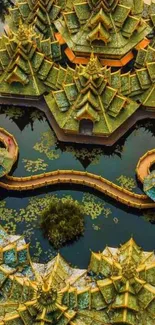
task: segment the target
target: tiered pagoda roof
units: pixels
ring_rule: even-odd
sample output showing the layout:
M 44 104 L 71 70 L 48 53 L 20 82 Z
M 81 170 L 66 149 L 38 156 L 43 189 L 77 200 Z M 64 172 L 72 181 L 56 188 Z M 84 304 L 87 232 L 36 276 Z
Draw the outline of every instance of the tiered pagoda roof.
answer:
M 72 80 L 73 69 L 69 68 L 65 69 L 56 65 L 53 61 L 48 58 L 52 51 L 50 39 L 46 40 L 42 40 L 39 35 L 36 34 L 31 27 L 25 26 L 20 22 L 18 31 L 16 32 L 9 31 L 7 36 L 3 35 L 0 39 L 0 93 L 25 95 L 30 96 L 38 96 L 42 94 L 50 89 L 60 89 L 62 84 L 62 79 L 64 83 L 70 83 Z
M 58 42 L 55 38 L 55 28 L 53 22 L 58 16 L 62 7 L 58 6 L 55 0 L 32 0 L 24 1 L 18 0 L 20 1 L 17 1 L 14 7 L 10 9 L 11 18 L 10 21 L 10 26 L 16 29 L 18 28 L 20 20 L 22 20 L 26 25 L 32 24 L 33 27 L 36 33 L 41 35 L 41 39 L 42 38 L 48 42 L 50 38 L 51 43 L 52 53 L 52 58 L 55 60 L 60 60 L 61 56 L 61 51 L 60 46 Z
M 153 43 L 152 45 L 147 47 L 147 49 L 143 49 L 139 50 L 139 51 L 136 58 L 135 65 L 140 69 L 136 69 L 136 76 L 141 75 L 141 77 L 139 81 L 142 85 L 143 82 L 142 92 L 140 96 L 138 98 L 140 102 L 141 102 L 143 106 L 147 107 L 147 109 L 151 109 L 155 108 L 155 44 Z
M 139 248 L 132 238 L 118 249 L 108 247 L 101 253 L 92 253 L 90 263 L 88 270 L 81 270 L 76 268 L 72 268 L 59 254 L 46 264 L 32 263 L 29 253 L 29 247 L 20 236 L 10 236 L 0 227 L 0 287 L 1 291 L 0 308 L 0 325 L 65 325 L 88 325 L 92 324 L 99 325 L 103 324 L 106 325 L 121 324 L 128 325 L 143 325 L 145 323 L 150 325 L 154 325 L 155 311 L 155 257 L 153 252 L 144 252 Z
M 93 134 L 102 135 L 108 135 L 112 133 L 127 119 L 136 111 L 139 106 L 136 102 L 126 97 L 125 93 L 128 86 L 127 81 L 129 77 L 125 74 L 123 79 L 119 71 L 113 73 L 105 67 L 102 67 L 97 58 L 92 54 L 89 63 L 85 66 L 77 66 L 73 84 L 63 85 L 62 90 L 57 91 L 53 91 L 48 95 L 44 97 L 51 111 L 60 127 L 66 132 L 77 133 L 79 132 L 79 122 L 84 119 L 90 120 L 94 123 Z
M 113 0 L 109 1 L 105 0 L 88 0 L 84 1 L 77 1 L 71 2 L 72 5 L 70 9 L 62 12 L 61 18 L 55 21 L 55 25 L 59 33 L 58 38 L 62 44 L 64 41 L 68 46 L 67 50 L 65 51 L 70 60 L 76 63 L 86 63 L 92 51 L 100 57 L 105 65 L 114 66 L 120 66 L 124 65 L 133 58 L 132 49 L 138 46 L 143 47 L 147 46 L 148 42 L 145 38 L 151 29 L 145 21 L 141 17 L 143 6 L 143 0 L 133 1 L 120 0 L 122 1 Z
M 144 319 L 147 324 L 153 325 L 155 314 L 155 280 L 154 282 L 155 274 L 155 257 L 153 252 L 143 252 L 141 248 L 136 244 L 132 238 L 118 249 L 115 249 L 107 247 L 102 253 L 92 253 L 90 264 L 88 269 L 91 274 L 102 277 L 104 279 L 96 281 L 102 295 L 109 306 L 110 315 L 110 324 L 121 324 L 140 325 L 144 324 Z

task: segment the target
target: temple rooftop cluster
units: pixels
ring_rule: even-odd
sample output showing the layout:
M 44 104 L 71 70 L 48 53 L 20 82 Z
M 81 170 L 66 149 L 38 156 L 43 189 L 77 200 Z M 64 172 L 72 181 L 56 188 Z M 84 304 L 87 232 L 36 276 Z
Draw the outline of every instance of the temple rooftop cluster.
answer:
M 97 325 L 105 324 L 106 325 L 115 324 L 134 325 L 138 324 L 143 325 L 144 321 L 150 325 L 154 325 L 155 311 L 155 257 L 153 252 L 145 252 L 136 244 L 132 238 L 129 241 L 117 248 L 106 247 L 101 253 L 91 253 L 90 263 L 87 269 L 79 269 L 71 267 L 59 254 L 46 264 L 41 264 L 32 262 L 29 250 L 29 245 L 25 243 L 23 236 L 18 236 L 8 235 L 2 227 L 0 229 L 0 286 L 1 290 L 0 309 L 0 325 L 42 325 L 53 324 L 64 325 L 68 324 L 73 325 L 89 325 L 93 323 Z
M 84 2 L 80 1 L 42 0 L 29 0 L 25 2 L 18 0 L 10 11 L 4 33 L 0 38 L 0 94 L 6 98 L 15 97 L 20 99 L 24 97 L 25 104 L 27 99 L 33 99 L 33 106 L 37 106 L 38 100 L 43 99 L 43 109 L 49 110 L 48 119 L 51 115 L 51 125 L 55 120 L 58 132 L 61 131 L 67 141 L 66 135 L 77 135 L 78 142 L 83 142 L 85 136 L 89 136 L 88 142 L 91 142 L 91 136 L 101 139 L 109 137 L 121 130 L 120 134 L 130 128 L 130 121 L 134 118 L 135 114 L 139 115 L 146 111 L 154 111 L 155 107 L 154 95 L 155 81 L 155 53 L 154 24 L 155 6 L 153 0 L 148 8 L 146 18 L 144 16 L 144 4 L 142 0 L 100 1 L 88 0 Z

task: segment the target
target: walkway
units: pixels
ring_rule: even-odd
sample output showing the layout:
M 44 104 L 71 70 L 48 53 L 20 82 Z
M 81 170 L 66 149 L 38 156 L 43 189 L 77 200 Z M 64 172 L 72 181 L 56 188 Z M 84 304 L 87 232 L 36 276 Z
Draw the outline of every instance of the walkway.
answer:
M 0 128 L 0 142 L 2 142 L 5 146 L 12 157 L 13 159 L 13 163 L 15 163 L 18 157 L 18 145 L 15 139 L 12 134 L 11 134 L 4 129 L 2 128 Z M 11 140 L 10 145 L 8 143 L 8 138 L 12 139 Z
M 85 172 L 66 170 L 59 170 L 61 171 L 56 171 L 28 177 L 22 177 L 6 176 L 4 180 L 0 182 L 0 186 L 8 190 L 22 191 L 27 190 L 31 190 L 50 185 L 65 183 L 68 184 L 78 184 L 86 186 L 95 189 L 128 206 L 129 206 L 141 209 L 146 208 L 150 208 L 155 207 L 155 203 L 150 200 L 146 195 L 139 195 L 124 189 L 117 185 L 100 176 L 93 174 Z
M 155 162 L 155 149 L 148 151 L 147 153 L 140 158 L 136 168 L 136 171 L 138 179 L 143 183 L 144 179 L 150 172 L 150 168 Z
M 78 184 L 92 188 L 111 197 L 112 198 L 128 206 L 136 208 L 143 209 L 155 207 L 155 203 L 145 195 L 140 195 L 133 192 L 127 190 L 115 184 L 100 176 L 86 172 L 77 171 L 71 170 L 58 170 L 53 172 L 45 173 L 28 177 L 18 177 L 10 176 L 6 175 L 0 182 L 1 187 L 8 190 L 21 191 L 31 190 L 50 185 L 65 183 L 68 184 Z M 15 162 L 18 156 L 18 146 L 13 136 L 9 134 L 6 130 L 0 128 L 0 138 L 13 156 Z M 140 177 L 141 169 L 146 171 L 148 160 L 146 159 L 141 159 L 137 168 L 137 172 Z M 12 144 L 8 148 L 7 140 L 9 136 L 12 140 Z M 155 149 L 154 151 L 154 155 L 152 155 L 152 159 L 155 159 Z M 149 162 L 150 165 L 150 159 Z

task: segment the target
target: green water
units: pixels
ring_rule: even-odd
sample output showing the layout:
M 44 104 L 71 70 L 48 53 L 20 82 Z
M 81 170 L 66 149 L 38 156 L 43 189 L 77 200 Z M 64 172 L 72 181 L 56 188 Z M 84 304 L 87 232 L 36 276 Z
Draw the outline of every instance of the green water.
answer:
M 135 185 L 133 189 L 136 193 L 142 193 L 142 187 L 136 182 L 135 170 L 138 160 L 146 151 L 155 147 L 154 135 L 155 123 L 147 121 L 140 123 L 134 128 L 112 148 L 85 146 L 74 146 L 74 153 L 72 144 L 66 145 L 53 140 L 53 145 L 49 147 L 49 153 L 52 153 L 54 159 L 52 160 L 47 157 L 47 153 L 38 151 L 34 149 L 35 144 L 41 142 L 41 138 L 45 132 L 52 136 L 52 131 L 45 117 L 34 115 L 32 120 L 31 111 L 27 111 L 25 116 L 22 116 L 24 110 L 18 110 L 18 114 L 13 112 L 9 109 L 3 107 L 0 117 L 0 126 L 4 128 L 14 135 L 18 143 L 20 152 L 18 163 L 11 174 L 18 176 L 24 176 L 44 172 L 40 170 L 34 172 L 26 170 L 23 159 L 32 160 L 42 159 L 41 167 L 44 163 L 45 172 L 57 169 L 69 169 L 84 170 L 101 175 L 106 178 L 118 184 L 116 179 L 121 175 L 131 178 Z M 96 219 L 92 219 L 88 214 L 85 218 L 85 231 L 84 236 L 77 241 L 60 249 L 61 254 L 71 263 L 80 267 L 86 267 L 90 256 L 90 249 L 95 251 L 102 250 L 106 244 L 114 247 L 129 239 L 132 234 L 138 244 L 142 246 L 144 250 L 154 250 L 154 242 L 155 226 L 144 218 L 143 212 L 125 207 L 98 193 L 90 192 L 97 205 L 104 204 L 105 210 L 111 212 L 107 215 L 103 211 Z M 38 258 L 42 262 L 47 261 L 51 255 L 56 253 L 54 249 L 44 237 L 39 225 L 39 217 L 34 220 L 24 220 L 24 214 L 18 218 L 14 218 L 16 212 L 30 204 L 29 200 L 33 197 L 38 198 L 44 197 L 47 193 L 52 195 L 57 194 L 59 198 L 65 195 L 70 195 L 81 202 L 88 190 L 81 187 L 71 186 L 58 186 L 54 188 L 44 188 L 35 192 L 21 193 L 9 193 L 0 189 L 1 203 L 5 200 L 5 218 L 0 207 L 0 212 L 1 224 L 7 226 L 13 232 L 20 234 L 24 232 L 27 241 L 31 241 L 31 251 L 33 256 Z

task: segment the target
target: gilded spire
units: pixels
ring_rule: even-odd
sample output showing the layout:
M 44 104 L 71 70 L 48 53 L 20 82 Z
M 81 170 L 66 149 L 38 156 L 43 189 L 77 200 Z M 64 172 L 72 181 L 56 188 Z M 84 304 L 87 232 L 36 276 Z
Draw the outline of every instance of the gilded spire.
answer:
M 103 69 L 104 69 L 100 63 L 97 57 L 97 55 L 96 57 L 92 51 L 91 54 L 90 59 L 87 65 L 85 66 L 81 66 L 80 69 L 81 67 L 79 74 L 80 75 L 82 75 L 88 79 L 91 77 L 93 79 L 95 79 L 100 76 L 99 75 L 103 74 Z
M 34 40 L 34 37 L 38 37 L 37 36 L 33 29 L 31 25 L 28 25 L 30 26 L 24 24 L 20 18 L 18 29 L 17 32 L 13 32 L 14 38 L 18 45 L 18 43 L 20 43 L 24 45 L 26 45 L 30 40 L 31 42 L 33 38 Z

